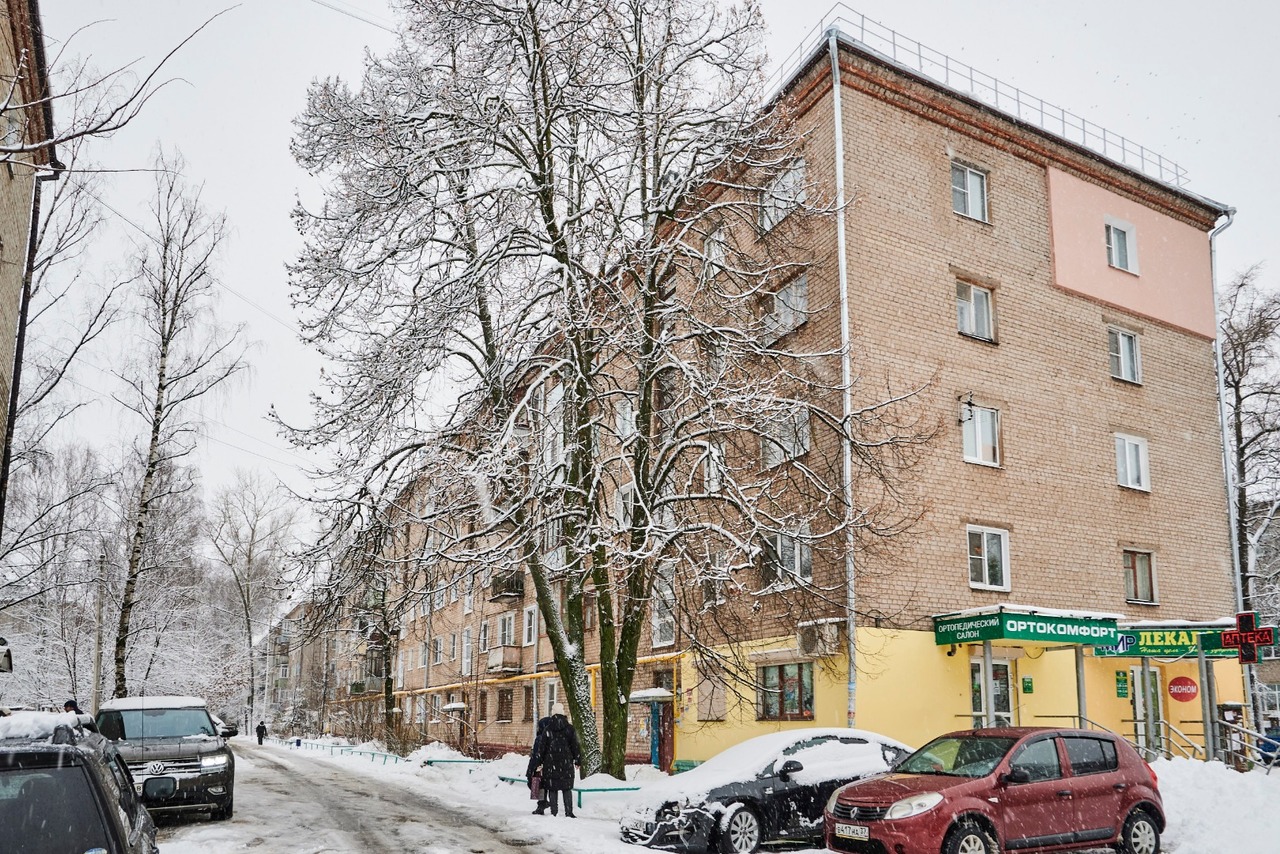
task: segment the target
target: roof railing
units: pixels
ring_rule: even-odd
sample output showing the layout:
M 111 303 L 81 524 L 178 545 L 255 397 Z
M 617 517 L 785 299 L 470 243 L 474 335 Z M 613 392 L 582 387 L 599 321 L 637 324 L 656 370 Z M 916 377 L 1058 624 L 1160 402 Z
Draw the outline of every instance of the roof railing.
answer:
M 907 37 L 838 2 L 778 66 L 771 81 L 770 92 L 779 92 L 834 28 L 846 38 L 884 60 L 980 102 L 1017 120 L 1082 147 L 1155 180 L 1180 188 L 1186 187 L 1188 175 L 1179 164 L 1122 136 Z

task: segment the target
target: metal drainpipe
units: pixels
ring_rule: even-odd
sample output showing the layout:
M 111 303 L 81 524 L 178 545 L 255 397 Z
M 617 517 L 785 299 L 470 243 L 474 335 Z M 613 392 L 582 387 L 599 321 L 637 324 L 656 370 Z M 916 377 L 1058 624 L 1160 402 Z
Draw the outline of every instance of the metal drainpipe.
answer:
M 828 29 L 828 44 L 831 62 L 833 95 L 836 198 L 837 213 L 836 218 L 840 319 L 841 325 L 842 433 L 842 479 L 846 506 L 845 523 L 845 564 L 846 580 L 845 601 L 848 669 L 846 726 L 853 728 L 856 721 L 856 636 L 855 541 L 853 526 L 852 445 L 848 433 L 852 411 L 851 325 L 850 320 L 845 184 L 841 81 L 838 50 L 837 28 Z
M 1237 613 L 1244 610 L 1245 587 L 1240 560 L 1236 495 L 1235 469 L 1226 399 L 1225 376 L 1221 338 L 1222 315 L 1219 299 L 1216 248 L 1216 238 L 1233 224 L 1236 210 L 1228 207 L 1226 214 L 1227 220 L 1210 233 L 1210 249 L 1211 271 L 1216 327 L 1213 347 L 1214 351 L 1219 403 L 1219 416 L 1223 452 L 1224 482 L 1226 491 L 1229 527 L 1229 538 Z M 1253 687 L 1253 665 L 1242 664 L 1242 688 L 1254 722 L 1259 721 Z M 1213 662 L 1207 662 L 1208 669 L 1213 667 Z M 1214 675 L 1210 669 L 1210 679 Z M 1216 707 L 1213 711 L 1216 717 Z

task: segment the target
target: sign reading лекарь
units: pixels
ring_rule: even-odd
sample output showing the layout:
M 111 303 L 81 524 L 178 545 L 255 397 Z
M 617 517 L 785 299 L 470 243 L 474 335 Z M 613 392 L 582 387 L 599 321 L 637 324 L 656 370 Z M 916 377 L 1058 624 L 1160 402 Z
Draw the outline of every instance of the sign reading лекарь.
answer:
M 1176 628 L 1126 629 L 1119 630 L 1117 640 L 1114 644 L 1094 647 L 1094 655 L 1101 657 L 1144 657 L 1183 658 L 1196 656 L 1198 652 L 1197 637 L 1202 638 L 1206 657 L 1220 658 L 1237 657 L 1237 650 L 1225 647 L 1222 642 L 1222 632 L 1218 630 L 1205 630 L 1188 627 Z
M 1055 643 L 1076 643 L 1090 645 L 1116 645 L 1118 638 L 1118 630 L 1114 622 L 1091 619 L 1044 615 L 1032 615 L 1013 613 L 962 615 L 935 618 L 935 643 L 941 645 L 1005 639 Z

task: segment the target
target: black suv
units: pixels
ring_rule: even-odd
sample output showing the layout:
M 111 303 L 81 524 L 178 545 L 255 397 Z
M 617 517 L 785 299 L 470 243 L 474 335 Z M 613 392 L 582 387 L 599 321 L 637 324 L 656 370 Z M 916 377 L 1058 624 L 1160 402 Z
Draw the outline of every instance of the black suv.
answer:
M 155 786 L 142 792 L 146 805 L 153 813 L 199 810 L 210 811 L 213 819 L 229 819 L 233 814 L 234 757 L 228 743 L 213 720 L 203 699 L 195 697 L 157 696 L 116 698 L 103 703 L 98 712 L 97 725 L 100 732 L 114 742 L 134 777 L 145 786 L 154 782 Z
M 83 727 L 92 720 L 86 715 L 16 712 L 0 717 L 0 841 L 0 849 L 15 854 L 157 854 L 155 825 L 136 793 L 130 772 L 109 741 Z

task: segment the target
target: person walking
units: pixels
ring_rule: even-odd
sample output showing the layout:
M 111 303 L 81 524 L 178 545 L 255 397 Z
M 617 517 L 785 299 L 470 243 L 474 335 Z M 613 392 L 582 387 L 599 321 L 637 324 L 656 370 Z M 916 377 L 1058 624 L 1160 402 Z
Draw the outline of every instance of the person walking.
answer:
M 267 728 L 264 721 L 260 721 L 255 730 L 257 737 L 258 744 L 261 745 L 264 743 L 264 739 L 267 734 Z
M 574 785 L 575 769 L 581 762 L 580 745 L 575 729 L 566 717 L 564 705 L 555 702 L 552 707 L 550 717 L 540 720 L 526 775 L 532 785 L 532 777 L 540 774 L 546 804 L 550 806 L 552 816 L 558 814 L 557 794 L 562 794 L 566 817 L 575 818 L 572 802 L 572 792 Z M 544 801 L 541 797 L 535 814 L 543 814 Z
M 74 699 L 69 699 L 64 702 L 64 712 L 78 714 L 84 714 L 78 705 L 77 701 Z

